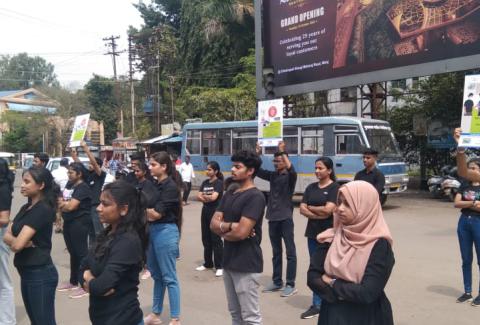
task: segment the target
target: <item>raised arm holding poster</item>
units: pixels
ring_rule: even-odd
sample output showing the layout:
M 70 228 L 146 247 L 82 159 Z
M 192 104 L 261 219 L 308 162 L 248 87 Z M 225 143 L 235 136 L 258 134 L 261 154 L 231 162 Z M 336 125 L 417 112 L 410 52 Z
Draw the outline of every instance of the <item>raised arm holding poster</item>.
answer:
M 258 138 L 260 146 L 267 147 L 278 146 L 278 144 L 283 138 L 283 99 L 272 100 L 260 101 L 258 104 Z
M 85 115 L 80 115 L 76 116 L 71 136 L 69 144 L 69 147 L 76 147 L 80 146 L 81 141 L 83 140 L 88 127 L 89 117 L 90 119 L 90 114 L 83 114 Z
M 480 118 L 479 114 L 480 106 L 480 75 L 466 75 L 465 80 L 464 93 L 463 97 L 461 126 L 462 132 L 459 143 L 460 147 L 480 148 Z

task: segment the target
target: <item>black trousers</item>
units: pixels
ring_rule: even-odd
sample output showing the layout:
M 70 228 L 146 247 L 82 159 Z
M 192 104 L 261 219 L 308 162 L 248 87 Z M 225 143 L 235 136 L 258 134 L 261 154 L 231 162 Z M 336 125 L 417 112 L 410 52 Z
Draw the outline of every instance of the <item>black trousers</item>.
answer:
M 88 255 L 88 236 L 91 225 L 91 219 L 89 215 L 88 217 L 82 217 L 70 220 L 64 223 L 63 232 L 65 243 L 70 256 L 70 283 L 74 285 L 78 285 L 80 277 L 84 275 L 79 274 L 79 270 L 81 262 Z
M 187 202 L 188 200 L 189 195 L 191 191 L 191 182 L 183 182 L 184 186 L 183 198 L 183 202 Z
M 283 285 L 282 275 L 283 259 L 282 238 L 285 244 L 287 261 L 286 276 L 286 284 L 294 287 L 295 283 L 297 267 L 297 262 L 296 249 L 294 239 L 294 225 L 292 217 L 281 221 L 269 221 L 269 235 L 272 247 L 273 258 L 272 256 L 273 271 L 272 280 L 275 285 Z
M 214 233 L 210 229 L 210 223 L 215 212 L 215 207 L 207 207 L 203 206 L 201 214 L 201 229 L 202 241 L 204 248 L 204 265 L 206 268 L 210 268 L 223 269 L 223 242 L 220 236 Z M 211 258 L 213 253 L 213 259 Z

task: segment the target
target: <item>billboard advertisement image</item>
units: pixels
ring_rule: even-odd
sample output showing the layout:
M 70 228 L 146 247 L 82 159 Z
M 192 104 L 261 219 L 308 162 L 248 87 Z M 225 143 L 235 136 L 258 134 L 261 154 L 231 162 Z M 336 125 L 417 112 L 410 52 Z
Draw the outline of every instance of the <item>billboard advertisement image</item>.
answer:
M 264 66 L 273 68 L 279 95 L 309 91 L 335 88 L 373 82 L 391 80 L 474 68 L 480 66 L 480 0 L 263 0 L 263 34 Z

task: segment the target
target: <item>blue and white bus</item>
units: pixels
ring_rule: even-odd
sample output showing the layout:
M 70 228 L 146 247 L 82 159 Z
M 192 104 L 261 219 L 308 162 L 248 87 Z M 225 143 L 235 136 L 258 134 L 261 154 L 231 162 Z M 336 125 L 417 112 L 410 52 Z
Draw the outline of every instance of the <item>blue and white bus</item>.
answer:
M 385 175 L 386 181 L 384 195 L 403 192 L 407 189 L 408 177 L 405 164 L 388 122 L 379 120 L 357 118 L 353 117 L 317 117 L 315 118 L 305 118 L 285 119 L 283 132 L 284 140 L 290 159 L 298 173 L 298 180 L 296 186 L 296 193 L 301 194 L 310 183 L 317 181 L 314 172 L 314 162 L 318 156 L 328 156 L 334 161 L 335 172 L 340 183 L 351 181 L 359 170 L 363 169 L 362 154 L 365 148 L 372 148 L 379 151 L 378 167 Z M 183 131 L 182 158 L 189 154 L 197 176 L 192 184 L 198 186 L 205 178 L 206 162 L 213 160 L 220 164 L 222 172 L 226 177 L 230 174 L 231 163 L 230 158 L 233 152 L 240 150 L 255 150 L 258 139 L 257 121 L 237 121 L 233 122 L 197 123 L 185 124 Z M 273 154 L 278 148 L 267 148 L 262 151 L 263 168 L 273 170 Z M 269 192 L 269 184 L 257 178 L 255 183 L 262 191 Z

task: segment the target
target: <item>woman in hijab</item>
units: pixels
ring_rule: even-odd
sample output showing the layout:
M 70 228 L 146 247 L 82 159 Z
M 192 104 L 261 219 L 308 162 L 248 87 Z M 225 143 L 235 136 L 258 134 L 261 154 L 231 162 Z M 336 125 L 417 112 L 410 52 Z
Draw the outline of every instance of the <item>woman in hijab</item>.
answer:
M 312 258 L 308 274 L 308 286 L 322 297 L 322 303 L 318 325 L 331 324 L 340 325 L 345 324 L 392 325 L 393 321 L 391 305 L 385 294 L 384 290 L 394 265 L 394 257 L 392 249 L 392 238 L 388 227 L 384 220 L 377 191 L 371 184 L 363 181 L 353 181 L 341 187 L 339 191 L 338 206 L 334 213 L 334 227 L 319 234 L 316 239 L 321 243 L 327 243 L 331 244 L 320 247 Z

